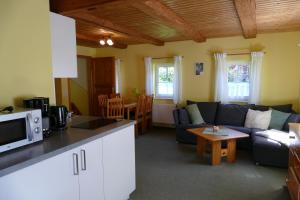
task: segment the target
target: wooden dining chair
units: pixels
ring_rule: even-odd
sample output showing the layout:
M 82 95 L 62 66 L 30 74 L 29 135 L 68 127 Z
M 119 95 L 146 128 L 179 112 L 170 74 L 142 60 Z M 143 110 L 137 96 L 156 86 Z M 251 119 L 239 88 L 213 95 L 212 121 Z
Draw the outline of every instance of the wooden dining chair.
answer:
M 109 95 L 109 98 L 112 98 L 110 99 L 115 98 L 121 98 L 121 97 L 120 93 L 113 93 Z
M 106 117 L 106 109 L 108 97 L 108 95 L 98 95 L 98 100 L 100 111 L 100 116 L 104 118 Z
M 107 100 L 107 118 L 110 119 L 124 119 L 124 103 L 122 98 L 112 98 Z
M 135 128 L 135 132 L 136 136 L 138 136 L 140 132 L 139 131 L 139 127 L 140 129 L 143 134 L 145 130 L 144 120 L 145 106 L 145 99 L 146 99 L 145 95 L 140 95 L 138 98 L 135 114 L 135 122 L 136 120 Z
M 153 95 L 148 95 L 147 97 L 146 95 L 145 102 L 145 107 L 144 111 L 145 109 L 144 116 L 144 127 L 145 125 L 144 130 L 145 130 L 151 127 L 152 125 L 152 115 L 153 99 Z

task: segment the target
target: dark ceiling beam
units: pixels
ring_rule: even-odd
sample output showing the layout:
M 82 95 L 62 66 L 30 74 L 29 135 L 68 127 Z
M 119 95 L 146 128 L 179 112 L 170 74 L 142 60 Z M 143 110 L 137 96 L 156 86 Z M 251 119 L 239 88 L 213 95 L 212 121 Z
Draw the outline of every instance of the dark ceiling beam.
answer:
M 110 47 L 118 48 L 122 49 L 126 49 L 128 45 L 120 43 L 113 40 L 114 44 L 111 46 L 106 45 L 102 46 L 99 43 L 99 38 L 94 36 L 87 35 L 83 33 L 76 33 L 77 43 L 79 45 L 91 47 L 95 48 Z
M 240 21 L 243 32 L 243 34 L 245 38 L 255 38 L 257 33 L 256 16 L 256 4 L 255 0 L 234 0 L 235 7 Z
M 180 32 L 184 35 L 197 42 L 202 42 L 206 41 L 206 38 L 197 30 L 189 23 L 172 10 L 159 0 L 145 0 L 141 1 L 137 0 L 127 0 L 128 3 L 132 6 L 150 16 L 158 18 L 165 22 L 175 29 Z
M 96 7 L 101 5 L 110 4 L 116 1 L 121 1 L 119 0 L 72 0 L 72 2 L 69 0 L 50 0 L 50 8 L 52 12 L 55 12 L 64 14 L 86 10 L 90 8 L 96 8 Z
M 89 11 L 97 9 L 101 9 L 101 7 L 108 6 L 127 5 L 132 6 L 148 15 L 153 17 L 157 17 L 176 29 L 184 35 L 193 40 L 197 42 L 203 42 L 207 39 L 202 36 L 200 32 L 195 29 L 192 25 L 185 21 L 182 17 L 178 16 L 175 12 L 165 5 L 159 0 L 121 0 L 99 1 L 95 0 L 84 2 L 80 5 L 69 5 L 66 1 L 68 0 L 60 0 L 57 4 L 58 11 L 65 15 L 71 15 L 75 14 Z
M 101 48 L 99 44 L 100 43 L 98 43 L 94 41 L 86 40 L 78 38 L 76 38 L 77 45 L 82 46 L 94 48 Z
M 79 12 L 81 13 L 76 13 L 68 14 L 68 16 L 73 18 L 76 20 L 84 22 L 97 27 L 100 28 L 113 32 L 126 35 L 126 36 L 131 38 L 137 41 L 140 41 L 160 46 L 164 45 L 164 42 L 160 40 L 156 39 L 144 34 L 138 32 L 138 31 L 125 27 L 116 24 L 110 21 L 96 16 L 85 12 Z

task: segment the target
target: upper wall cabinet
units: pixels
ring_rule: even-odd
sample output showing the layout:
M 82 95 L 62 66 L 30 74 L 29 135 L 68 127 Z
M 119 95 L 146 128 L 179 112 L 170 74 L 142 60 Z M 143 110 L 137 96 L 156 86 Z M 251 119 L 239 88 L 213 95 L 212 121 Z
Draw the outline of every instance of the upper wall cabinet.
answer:
M 76 37 L 75 20 L 71 18 L 67 17 L 51 12 L 50 14 L 51 26 L 51 32 L 52 54 L 53 78 L 73 78 L 77 77 L 77 60 L 76 41 Z

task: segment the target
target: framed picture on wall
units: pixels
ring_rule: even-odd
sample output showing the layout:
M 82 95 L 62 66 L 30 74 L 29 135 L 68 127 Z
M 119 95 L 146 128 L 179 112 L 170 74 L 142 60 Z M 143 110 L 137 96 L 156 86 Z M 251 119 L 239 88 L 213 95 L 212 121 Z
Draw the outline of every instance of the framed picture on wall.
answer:
M 202 63 L 195 63 L 195 73 L 198 77 L 198 75 L 202 75 L 204 72 L 204 64 Z

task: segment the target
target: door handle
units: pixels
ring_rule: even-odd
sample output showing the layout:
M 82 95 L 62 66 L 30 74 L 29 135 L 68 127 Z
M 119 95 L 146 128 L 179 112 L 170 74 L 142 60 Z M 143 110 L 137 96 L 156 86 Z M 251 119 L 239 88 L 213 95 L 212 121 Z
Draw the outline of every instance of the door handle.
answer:
M 28 139 L 29 141 L 33 141 L 33 130 L 34 132 L 33 127 L 33 123 L 32 125 L 33 121 L 32 116 L 29 112 L 26 117 L 26 120 L 29 126 L 29 130 L 30 128 L 28 135 Z
M 78 164 L 78 154 L 74 153 L 73 154 L 73 175 L 79 175 Z
M 86 169 L 86 155 L 85 150 L 82 150 L 80 151 L 81 155 L 81 170 L 85 171 Z

